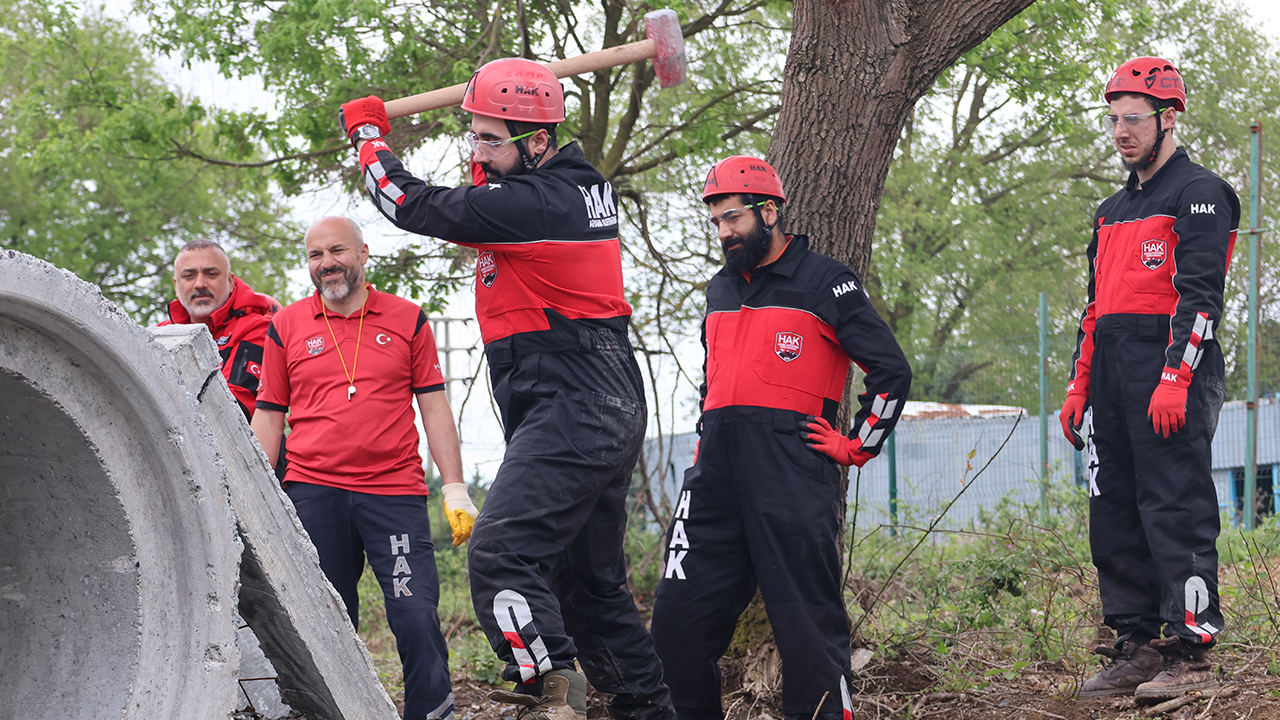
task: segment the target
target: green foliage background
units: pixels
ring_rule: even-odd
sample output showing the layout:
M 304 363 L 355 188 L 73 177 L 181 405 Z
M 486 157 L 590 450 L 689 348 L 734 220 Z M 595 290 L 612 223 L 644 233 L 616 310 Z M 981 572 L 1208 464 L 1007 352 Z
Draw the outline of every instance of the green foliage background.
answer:
M 106 295 L 144 322 L 157 321 L 172 295 L 172 260 L 181 244 L 200 237 L 221 241 L 233 257 L 233 270 L 258 290 L 284 297 L 285 271 L 298 263 L 289 246 L 301 235 L 267 176 L 259 170 L 215 165 L 200 159 L 213 154 L 252 162 L 255 148 L 220 133 L 220 113 L 188 100 L 162 82 L 139 38 L 117 21 L 67 5 L 4 0 L 0 4 L 0 107 L 5 122 L 0 125 L 0 246 L 34 254 L 99 285 Z

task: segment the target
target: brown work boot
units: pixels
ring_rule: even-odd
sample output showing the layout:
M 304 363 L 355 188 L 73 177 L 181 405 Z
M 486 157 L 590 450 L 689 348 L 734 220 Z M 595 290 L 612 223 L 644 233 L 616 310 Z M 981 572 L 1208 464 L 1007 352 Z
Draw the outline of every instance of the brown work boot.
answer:
M 537 696 L 503 690 L 491 692 L 489 698 L 495 701 L 519 706 L 518 720 L 586 720 L 586 679 L 574 670 L 558 669 L 549 672 L 542 677 L 542 696 Z
M 1139 686 L 1135 694 L 1138 699 L 1172 699 L 1194 690 L 1207 690 L 1217 688 L 1219 684 L 1214 676 L 1212 664 L 1208 659 L 1209 648 L 1184 642 L 1177 637 L 1152 640 L 1150 645 L 1164 657 L 1161 670 L 1155 678 Z
M 1081 688 L 1078 694 L 1079 699 L 1085 699 L 1126 695 L 1132 695 L 1139 686 L 1155 678 L 1161 669 L 1162 657 L 1160 653 L 1146 644 L 1127 639 L 1118 648 L 1108 645 L 1100 645 L 1094 648 L 1094 652 L 1110 659 L 1109 663 L 1095 676 L 1086 682 Z

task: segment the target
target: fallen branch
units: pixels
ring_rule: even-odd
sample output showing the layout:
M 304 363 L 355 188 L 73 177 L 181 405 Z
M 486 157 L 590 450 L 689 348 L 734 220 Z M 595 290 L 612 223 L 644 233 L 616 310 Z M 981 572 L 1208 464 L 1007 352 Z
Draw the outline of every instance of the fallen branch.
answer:
M 1182 696 L 1151 707 L 1141 713 L 1142 717 L 1155 717 L 1180 708 L 1191 703 L 1208 698 L 1229 698 L 1239 693 L 1239 686 L 1230 685 L 1214 691 L 1204 692 L 1192 692 Z
M 853 695 L 850 699 L 854 702 L 873 705 L 891 713 L 897 713 L 902 708 L 895 708 L 863 695 Z
M 917 549 L 926 541 L 952 507 L 988 468 L 1000 454 L 1013 436 L 1025 413 L 1020 412 L 1006 438 L 977 473 L 964 484 L 960 490 L 931 522 L 914 545 L 910 548 L 890 572 L 878 591 L 851 630 L 851 636 L 856 637 L 862 625 L 874 609 L 889 586 L 903 566 L 914 554 Z M 972 459 L 973 452 L 969 455 Z

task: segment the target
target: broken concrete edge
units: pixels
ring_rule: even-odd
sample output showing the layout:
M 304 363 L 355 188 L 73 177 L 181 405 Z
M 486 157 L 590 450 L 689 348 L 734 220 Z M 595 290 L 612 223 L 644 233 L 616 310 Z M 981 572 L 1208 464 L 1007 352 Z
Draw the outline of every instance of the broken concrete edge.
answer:
M 212 338 L 203 324 L 151 329 L 157 341 L 169 350 L 187 388 L 200 388 L 194 400 L 217 441 L 219 462 L 245 547 L 240 573 L 240 611 L 279 674 L 282 699 L 291 706 L 316 718 L 333 717 L 345 719 L 398 719 L 398 713 L 379 681 L 368 650 L 352 627 L 343 601 L 321 571 L 318 556 L 221 374 L 220 359 Z
M 32 412 L 67 418 L 67 432 L 59 438 L 25 438 L 23 447 L 6 448 L 10 458 L 33 452 L 46 466 L 28 466 L 30 476 L 5 479 L 27 489 L 33 504 L 59 502 L 53 534 L 78 523 L 73 539 L 125 530 L 124 555 L 105 568 L 101 562 L 83 569 L 84 594 L 101 587 L 92 607 L 47 615 L 45 607 L 27 606 L 25 624 L 13 625 L 3 644 L 54 639 L 47 659 L 23 663 L 20 677 L 7 677 L 5 686 L 41 702 L 21 704 L 27 717 L 222 718 L 235 709 L 238 651 L 231 617 L 241 548 L 231 504 L 216 472 L 210 472 L 211 440 L 163 352 L 150 337 L 93 286 L 38 259 L 8 250 L 0 255 L 0 367 L 11 380 L 31 389 L 28 408 L 6 406 L 6 413 Z M 66 567 L 97 550 L 91 546 L 43 556 L 30 547 L 10 548 L 26 583 L 46 591 L 50 582 L 65 583 Z M 96 509 L 56 500 L 55 488 L 40 485 L 49 476 L 65 483 L 89 482 L 107 504 L 119 507 L 114 528 L 92 528 Z M 59 441 L 93 458 L 91 472 L 82 479 L 58 472 Z M 92 614 L 118 619 L 112 643 L 101 643 L 83 635 Z M 129 585 L 110 586 L 109 572 L 133 578 Z M 105 677 L 113 686 L 109 692 L 87 691 Z M 38 423 L 41 417 L 17 415 L 13 419 Z M 79 593 L 71 593 L 66 601 L 75 604 Z

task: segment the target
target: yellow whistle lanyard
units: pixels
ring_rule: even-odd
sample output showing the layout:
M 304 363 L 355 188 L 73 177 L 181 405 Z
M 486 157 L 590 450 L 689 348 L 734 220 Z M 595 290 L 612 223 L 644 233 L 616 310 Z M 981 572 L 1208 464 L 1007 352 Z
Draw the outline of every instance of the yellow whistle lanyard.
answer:
M 322 302 L 322 314 L 332 337 L 345 375 L 349 381 L 348 394 L 348 401 L 352 399 L 356 391 L 354 380 L 359 353 L 365 309 L 368 299 L 368 292 L 361 308 L 360 322 L 358 327 L 356 348 L 350 372 L 348 372 L 339 342 L 336 337 L 328 317 L 328 310 Z

